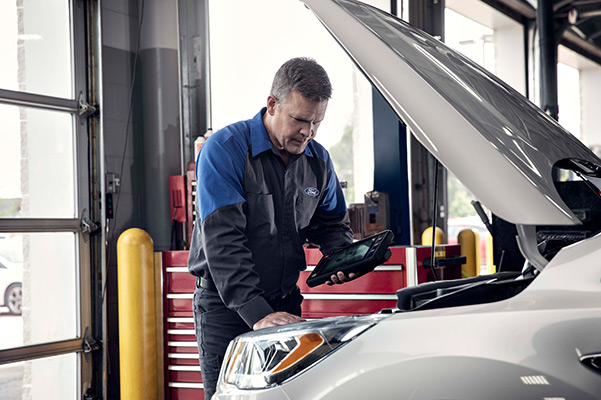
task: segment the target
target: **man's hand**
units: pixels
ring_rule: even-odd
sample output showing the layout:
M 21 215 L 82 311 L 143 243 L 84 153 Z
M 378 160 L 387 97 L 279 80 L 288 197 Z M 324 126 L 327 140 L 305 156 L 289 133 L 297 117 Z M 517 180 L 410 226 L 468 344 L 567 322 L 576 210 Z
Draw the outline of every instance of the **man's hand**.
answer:
M 359 276 L 355 273 L 351 273 L 347 276 L 341 271 L 339 271 L 335 274 L 331 275 L 330 279 L 332 279 L 326 283 L 328 284 L 328 285 L 341 284 L 352 280 Z
M 276 312 L 269 314 L 257 322 L 253 326 L 253 330 L 256 330 L 271 327 L 283 325 L 297 322 L 301 322 L 306 321 L 305 319 L 290 313 L 284 312 Z

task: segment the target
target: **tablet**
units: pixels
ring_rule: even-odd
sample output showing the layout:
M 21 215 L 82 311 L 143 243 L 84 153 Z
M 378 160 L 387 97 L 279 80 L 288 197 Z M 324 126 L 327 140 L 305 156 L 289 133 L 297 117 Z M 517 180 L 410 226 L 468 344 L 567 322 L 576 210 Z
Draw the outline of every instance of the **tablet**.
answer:
M 387 261 L 390 256 L 390 252 L 388 248 L 392 242 L 393 234 L 391 230 L 387 230 L 356 242 L 350 245 L 323 256 L 309 277 L 306 282 L 309 287 L 314 287 L 330 280 L 331 275 L 339 271 L 343 271 L 347 275 L 353 272 L 361 275 L 373 270 L 377 266 Z

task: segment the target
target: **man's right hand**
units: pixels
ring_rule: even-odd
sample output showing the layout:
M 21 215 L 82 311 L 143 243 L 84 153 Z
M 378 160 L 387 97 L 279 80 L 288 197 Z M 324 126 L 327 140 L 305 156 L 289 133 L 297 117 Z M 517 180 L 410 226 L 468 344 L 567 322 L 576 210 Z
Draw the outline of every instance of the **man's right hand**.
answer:
M 296 315 L 285 312 L 275 312 L 270 314 L 269 314 L 257 322 L 253 326 L 253 330 L 257 330 L 265 328 L 283 325 L 298 322 L 302 322 L 307 320 Z

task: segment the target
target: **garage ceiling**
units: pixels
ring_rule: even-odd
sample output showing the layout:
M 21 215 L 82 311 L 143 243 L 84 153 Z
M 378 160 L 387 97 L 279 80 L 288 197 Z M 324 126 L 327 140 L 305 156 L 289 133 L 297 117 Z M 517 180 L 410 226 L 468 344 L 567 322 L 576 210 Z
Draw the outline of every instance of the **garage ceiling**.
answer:
M 569 29 L 585 40 L 601 49 L 601 0 L 583 0 L 569 1 L 561 0 L 554 2 L 554 9 L 556 18 L 561 21 L 566 22 L 571 25 Z
M 555 0 L 553 7 L 555 18 L 556 30 L 562 33 L 561 43 L 585 55 L 601 65 L 601 0 Z M 486 3 L 499 5 L 503 8 L 509 8 L 514 12 L 530 20 L 536 20 L 536 14 L 537 0 L 484 0 Z

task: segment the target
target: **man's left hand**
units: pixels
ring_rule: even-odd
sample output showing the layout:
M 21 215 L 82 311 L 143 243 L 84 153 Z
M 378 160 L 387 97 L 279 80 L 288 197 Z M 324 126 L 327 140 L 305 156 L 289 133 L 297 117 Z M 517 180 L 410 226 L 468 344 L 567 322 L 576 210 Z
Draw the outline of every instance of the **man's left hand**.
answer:
M 339 271 L 335 274 L 331 275 L 330 279 L 331 280 L 327 282 L 328 285 L 341 284 L 352 280 L 359 276 L 355 273 L 349 273 L 348 277 L 344 272 L 340 271 Z

